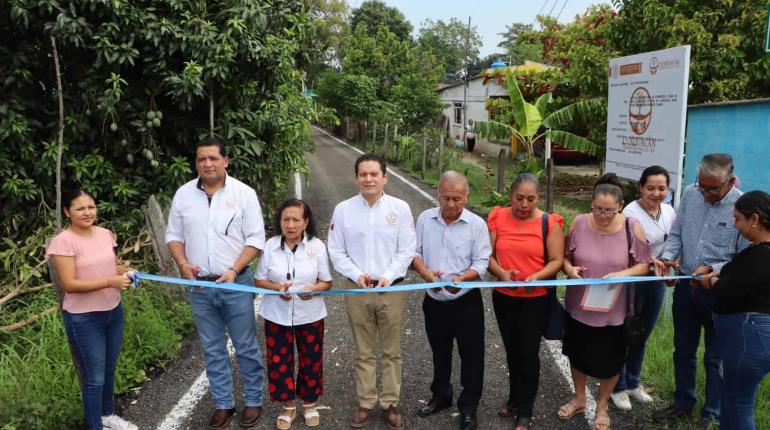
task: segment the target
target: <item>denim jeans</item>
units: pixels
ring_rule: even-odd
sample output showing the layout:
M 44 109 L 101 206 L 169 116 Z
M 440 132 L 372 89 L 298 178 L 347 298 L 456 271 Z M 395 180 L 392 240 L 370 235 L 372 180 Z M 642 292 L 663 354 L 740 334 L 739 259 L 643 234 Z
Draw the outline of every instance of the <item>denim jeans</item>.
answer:
M 704 365 L 706 374 L 705 401 L 701 415 L 703 419 L 711 418 L 718 419 L 720 412 L 720 388 L 722 377 L 722 367 L 721 358 L 717 347 L 712 316 L 714 301 L 713 292 L 702 288 L 693 288 L 688 280 L 680 280 L 675 288 L 672 309 L 674 324 L 674 359 L 676 388 L 674 396 L 674 407 L 680 410 L 692 410 L 696 402 L 696 388 L 697 352 L 701 335 L 701 329 L 703 329 L 705 346 Z
M 759 385 L 764 376 L 770 373 L 770 314 L 733 313 L 735 314 L 715 314 L 714 319 L 718 346 L 723 358 L 724 376 L 722 384 L 722 414 L 720 418 L 720 430 L 754 430 L 756 426 L 754 418 L 755 402 Z
M 112 415 L 115 410 L 113 394 L 115 369 L 121 346 L 124 330 L 124 311 L 121 303 L 115 309 L 104 311 L 81 313 L 71 313 L 63 310 L 63 318 L 68 340 L 71 346 L 82 373 L 82 392 L 83 406 L 86 420 L 90 430 L 102 430 L 101 416 L 106 415 Z
M 654 282 L 645 282 L 635 284 L 635 309 L 636 313 L 643 316 L 645 326 L 642 342 L 640 348 L 629 348 L 626 353 L 626 358 L 624 367 L 620 372 L 618 381 L 614 390 L 616 392 L 637 389 L 640 385 L 640 377 L 644 355 L 646 350 L 646 343 L 654 328 L 658 319 L 662 305 L 665 292 L 665 287 L 662 281 L 656 281 Z
M 254 305 L 255 294 L 251 293 L 214 288 L 190 287 L 188 294 L 200 341 L 203 348 L 210 390 L 216 409 L 229 409 L 235 407 L 232 373 L 227 347 L 227 333 L 233 343 L 238 361 L 241 378 L 244 388 L 244 406 L 262 406 L 264 375 L 264 368 L 258 343 Z M 236 279 L 238 284 L 252 285 L 252 272 L 247 270 Z

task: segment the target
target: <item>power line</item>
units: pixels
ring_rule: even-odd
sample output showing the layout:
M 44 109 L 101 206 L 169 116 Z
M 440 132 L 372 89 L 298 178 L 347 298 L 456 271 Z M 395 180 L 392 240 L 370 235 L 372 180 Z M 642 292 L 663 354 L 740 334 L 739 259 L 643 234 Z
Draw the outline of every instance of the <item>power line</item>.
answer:
M 568 2 L 568 0 L 565 0 L 559 12 L 556 16 L 556 19 L 557 21 L 563 11 L 565 7 Z
M 558 0 L 555 0 L 553 5 L 550 10 L 548 14 L 549 18 L 552 15 L 553 11 L 554 10 L 556 5 L 558 4 Z

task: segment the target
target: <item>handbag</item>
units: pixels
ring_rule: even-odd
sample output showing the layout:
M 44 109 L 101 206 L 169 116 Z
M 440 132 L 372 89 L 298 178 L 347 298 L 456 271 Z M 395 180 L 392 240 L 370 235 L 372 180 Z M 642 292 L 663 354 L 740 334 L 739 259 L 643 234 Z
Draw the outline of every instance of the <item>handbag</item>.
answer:
M 623 322 L 623 340 L 627 347 L 639 349 L 643 342 L 645 330 L 643 316 L 636 314 L 635 307 L 635 287 L 634 282 L 624 285 L 626 297 L 626 315 Z M 628 245 L 628 251 L 629 265 L 633 264 L 633 259 L 631 255 L 631 248 L 632 238 L 629 226 L 629 219 L 627 217 L 625 223 L 626 234 Z
M 543 338 L 547 340 L 563 340 L 566 324 L 566 311 L 562 305 L 556 293 L 556 287 L 547 287 L 547 295 L 548 307 L 543 334 Z M 546 211 L 542 218 L 542 229 L 544 256 L 544 261 L 546 265 L 548 261 L 547 239 L 548 229 L 548 214 Z

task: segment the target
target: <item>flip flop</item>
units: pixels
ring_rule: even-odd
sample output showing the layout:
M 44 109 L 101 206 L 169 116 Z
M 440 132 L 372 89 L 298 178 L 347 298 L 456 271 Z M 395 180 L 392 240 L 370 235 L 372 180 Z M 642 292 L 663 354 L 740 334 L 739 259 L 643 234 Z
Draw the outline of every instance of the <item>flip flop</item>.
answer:
M 597 412 L 595 416 L 595 425 L 594 430 L 610 430 L 610 419 L 609 415 L 605 412 L 606 413 L 599 413 Z
M 279 430 L 289 430 L 296 416 L 290 416 L 285 413 L 278 416 L 276 420 L 276 428 Z M 296 410 L 296 407 L 288 407 L 284 406 L 283 409 L 284 412 L 289 411 Z
M 561 406 L 557 412 L 557 413 L 557 417 L 561 420 L 565 421 L 570 419 L 576 415 L 580 413 L 585 411 L 585 406 L 578 407 L 575 403 L 573 398 L 567 403 Z M 565 412 L 565 417 L 558 413 L 558 412 L 563 411 Z

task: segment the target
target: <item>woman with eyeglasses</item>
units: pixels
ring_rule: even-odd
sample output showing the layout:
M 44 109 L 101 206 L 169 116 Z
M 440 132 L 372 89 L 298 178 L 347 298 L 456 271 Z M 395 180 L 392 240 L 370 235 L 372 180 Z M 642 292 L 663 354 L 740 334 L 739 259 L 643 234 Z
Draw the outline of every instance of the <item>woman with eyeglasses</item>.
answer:
M 644 329 L 643 340 L 639 346 L 628 347 L 625 363 L 611 397 L 614 405 L 622 410 L 631 410 L 631 398 L 643 403 L 649 403 L 654 399 L 645 392 L 640 382 L 640 377 L 647 340 L 652 332 L 657 321 L 663 302 L 665 287 L 661 280 L 635 284 L 635 310 L 638 315 L 642 315 L 644 320 Z M 653 258 L 660 258 L 664 250 L 664 246 L 676 218 L 676 213 L 670 205 L 663 203 L 669 191 L 670 175 L 665 168 L 656 165 L 645 168 L 639 180 L 640 198 L 629 203 L 623 210 L 623 215 L 639 221 L 651 246 Z
M 767 263 L 770 259 L 770 195 L 762 191 L 750 191 L 738 198 L 733 210 L 736 227 L 742 236 L 751 242 L 750 246 L 739 253 L 717 273 L 712 272 L 703 276 L 700 285 L 713 290 L 715 298 L 714 310 L 714 326 L 717 336 L 717 346 L 722 359 L 723 377 L 721 387 L 722 403 L 720 421 L 720 430 L 755 430 L 754 412 L 759 384 L 770 371 L 770 269 Z
M 559 419 L 566 420 L 585 410 L 586 402 L 586 381 L 588 376 L 599 379 L 600 383 L 595 416 L 595 430 L 607 430 L 611 427 L 608 412 L 608 402 L 625 360 L 626 346 L 623 340 L 622 325 L 627 312 L 625 285 L 621 284 L 568 286 L 565 298 L 565 305 L 568 315 L 562 352 L 569 358 L 575 390 L 574 397 L 557 411 Z M 568 236 L 563 270 L 570 279 L 597 278 L 608 278 L 646 275 L 652 259 L 651 249 L 641 225 L 637 220 L 625 216 L 620 211 L 623 205 L 622 189 L 616 175 L 609 173 L 601 177 L 594 186 L 591 213 L 580 215 L 571 224 Z
M 260 311 L 265 324 L 266 355 L 268 372 L 269 392 L 272 401 L 283 403 L 283 409 L 276 421 L 276 428 L 285 430 L 290 428 L 296 416 L 295 396 L 302 400 L 303 416 L 306 426 L 318 426 L 321 420 L 314 403 L 323 393 L 323 353 L 324 319 L 327 313 L 323 297 L 311 293 L 328 290 L 332 287 L 326 246 L 316 236 L 311 210 L 303 200 L 289 199 L 282 203 L 276 211 L 274 231 L 280 233 L 267 241 L 255 275 L 255 286 L 262 288 L 280 291 L 281 295 L 265 295 Z M 295 343 L 297 348 L 297 361 L 298 373 L 295 379 Z

